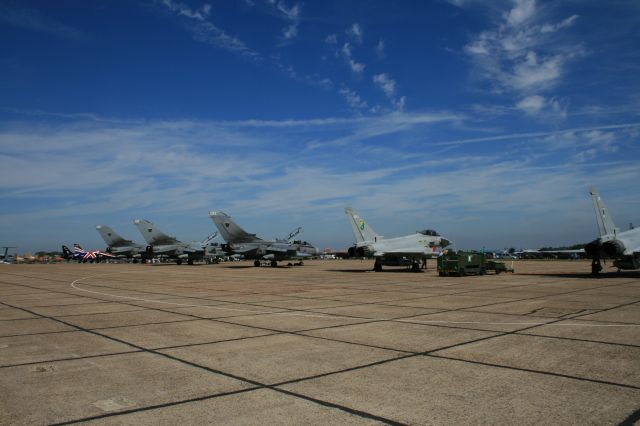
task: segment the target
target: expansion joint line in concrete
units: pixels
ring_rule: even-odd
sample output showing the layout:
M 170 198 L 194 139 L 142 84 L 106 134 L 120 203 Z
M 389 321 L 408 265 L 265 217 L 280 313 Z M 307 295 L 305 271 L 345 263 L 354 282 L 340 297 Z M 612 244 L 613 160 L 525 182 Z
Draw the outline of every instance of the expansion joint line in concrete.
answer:
M 404 425 L 402 423 L 366 412 L 330 402 L 310 397 L 306 395 L 278 388 L 272 385 L 264 384 L 254 380 L 219 370 L 214 369 L 167 354 L 150 349 L 119 339 L 90 330 L 58 319 L 54 317 L 38 314 L 27 309 L 14 306 L 1 301 L 0 304 L 16 309 L 22 310 L 31 314 L 55 321 L 88 333 L 129 346 L 144 352 L 162 357 L 216 374 L 254 385 L 255 389 L 264 388 L 273 390 L 277 392 L 303 399 L 323 406 L 337 409 L 347 413 L 393 425 Z M 102 415 L 101 418 L 120 415 L 120 412 Z M 67 422 L 67 424 L 86 420 L 79 419 Z

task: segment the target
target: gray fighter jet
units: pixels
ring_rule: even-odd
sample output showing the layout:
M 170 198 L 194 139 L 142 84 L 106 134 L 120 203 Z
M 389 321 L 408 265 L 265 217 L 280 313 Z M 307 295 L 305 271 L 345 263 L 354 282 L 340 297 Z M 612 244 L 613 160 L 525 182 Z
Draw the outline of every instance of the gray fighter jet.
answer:
M 595 210 L 599 233 L 599 238 L 589 243 L 585 247 L 585 251 L 588 256 L 592 258 L 592 274 L 597 275 L 602 269 L 601 260 L 608 259 L 613 259 L 613 264 L 617 267 L 619 271 L 623 269 L 640 269 L 640 228 L 636 228 L 621 232 L 615 225 L 611 217 L 607 212 L 596 188 L 592 187 L 590 191 Z
M 144 219 L 135 219 L 134 223 L 144 238 L 148 245 L 145 250 L 145 257 L 151 258 L 157 255 L 164 255 L 174 259 L 178 265 L 182 264 L 183 260 L 187 260 L 188 265 L 192 265 L 194 261 L 204 259 L 206 249 L 209 243 L 216 235 L 212 235 L 202 242 L 181 242 L 174 237 L 168 235 L 157 229 L 153 223 Z
M 248 233 L 234 222 L 228 214 L 216 211 L 210 211 L 209 215 L 218 229 L 226 243 L 221 247 L 230 254 L 238 254 L 243 256 L 248 259 L 254 259 L 254 266 L 260 266 L 262 260 L 270 261 L 271 266 L 276 267 L 278 261 L 309 258 L 309 257 L 320 254 L 320 250 L 305 241 L 292 241 L 295 236 L 301 232 L 301 227 L 297 229 L 284 239 L 268 240 L 264 240 L 253 234 Z M 298 263 L 302 266 L 302 260 Z
M 349 249 L 349 256 L 375 256 L 374 271 L 382 271 L 382 265 L 395 266 L 411 266 L 412 270 L 417 272 L 420 268 L 420 262 L 434 256 L 440 248 L 447 246 L 451 243 L 433 230 L 420 231 L 410 235 L 387 239 L 376 233 L 352 208 L 346 208 L 345 212 L 351 225 L 357 243 Z
M 139 260 L 143 259 L 146 252 L 145 246 L 133 242 L 124 238 L 114 231 L 109 226 L 103 225 L 96 225 L 96 229 L 107 245 L 106 252 L 116 256 L 117 257 L 122 257 L 133 260 L 133 263 L 137 263 Z

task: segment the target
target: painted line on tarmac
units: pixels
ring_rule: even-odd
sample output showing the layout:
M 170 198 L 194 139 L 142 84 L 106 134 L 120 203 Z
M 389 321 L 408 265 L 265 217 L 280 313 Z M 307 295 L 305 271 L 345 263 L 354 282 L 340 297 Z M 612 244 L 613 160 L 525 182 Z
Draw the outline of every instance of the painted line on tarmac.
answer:
M 432 320 L 418 320 L 386 318 L 375 318 L 351 316 L 345 316 L 330 314 L 314 314 L 295 312 L 269 311 L 264 311 L 208 305 L 201 305 L 195 304 L 174 302 L 113 294 L 78 287 L 79 282 L 93 278 L 102 277 L 105 275 L 95 275 L 74 280 L 69 284 L 73 289 L 94 294 L 123 299 L 141 302 L 153 303 L 183 307 L 191 307 L 240 312 L 245 312 L 249 314 L 272 315 L 300 317 L 330 319 L 362 320 L 381 321 L 388 321 L 413 324 L 425 324 L 482 325 L 544 326 L 544 325 L 564 327 L 640 327 L 640 324 L 600 324 L 566 323 L 526 322 L 504 322 L 470 321 Z M 82 283 L 85 285 L 91 285 L 87 283 Z

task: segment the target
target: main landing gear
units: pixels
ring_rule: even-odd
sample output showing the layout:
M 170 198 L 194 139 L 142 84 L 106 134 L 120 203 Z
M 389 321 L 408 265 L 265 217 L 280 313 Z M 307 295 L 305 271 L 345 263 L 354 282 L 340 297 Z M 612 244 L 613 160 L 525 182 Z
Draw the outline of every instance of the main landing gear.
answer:
M 599 258 L 595 258 L 592 260 L 591 269 L 591 274 L 595 276 L 599 275 L 602 269 L 601 263 Z
M 262 264 L 260 260 L 255 260 L 254 263 L 254 267 L 258 267 L 262 266 Z M 270 264 L 271 267 L 277 267 L 277 261 L 275 260 L 271 260 L 269 264 Z

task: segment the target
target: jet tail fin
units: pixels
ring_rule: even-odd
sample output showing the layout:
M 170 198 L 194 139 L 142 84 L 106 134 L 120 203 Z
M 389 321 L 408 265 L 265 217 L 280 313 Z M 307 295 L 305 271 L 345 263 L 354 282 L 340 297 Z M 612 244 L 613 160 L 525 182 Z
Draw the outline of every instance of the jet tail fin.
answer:
M 244 243 L 248 242 L 261 241 L 256 235 L 248 233 L 233 221 L 230 216 L 223 212 L 217 211 L 210 211 L 209 215 L 218 229 L 224 240 L 228 243 Z
M 380 239 L 381 236 L 374 231 L 374 229 L 369 226 L 362 217 L 357 214 L 354 210 L 349 207 L 344 210 L 348 218 L 352 228 L 355 238 L 358 243 L 366 241 L 375 241 L 376 239 Z
M 117 246 L 128 245 L 132 244 L 132 241 L 125 239 L 114 231 L 110 227 L 103 225 L 97 225 L 96 228 L 99 233 L 107 245 L 111 247 Z
M 616 228 L 612 218 L 607 212 L 598 191 L 595 187 L 592 187 L 590 191 L 595 210 L 599 233 L 600 237 L 611 235 L 615 235 L 617 232 L 617 228 Z
M 65 259 L 69 259 L 73 258 L 73 254 L 69 248 L 65 245 L 62 245 L 63 256 L 61 256 Z
M 177 242 L 176 238 L 168 235 L 159 230 L 153 223 L 147 220 L 143 219 L 135 219 L 134 223 L 140 232 L 147 243 L 151 245 L 166 244 L 172 244 Z

